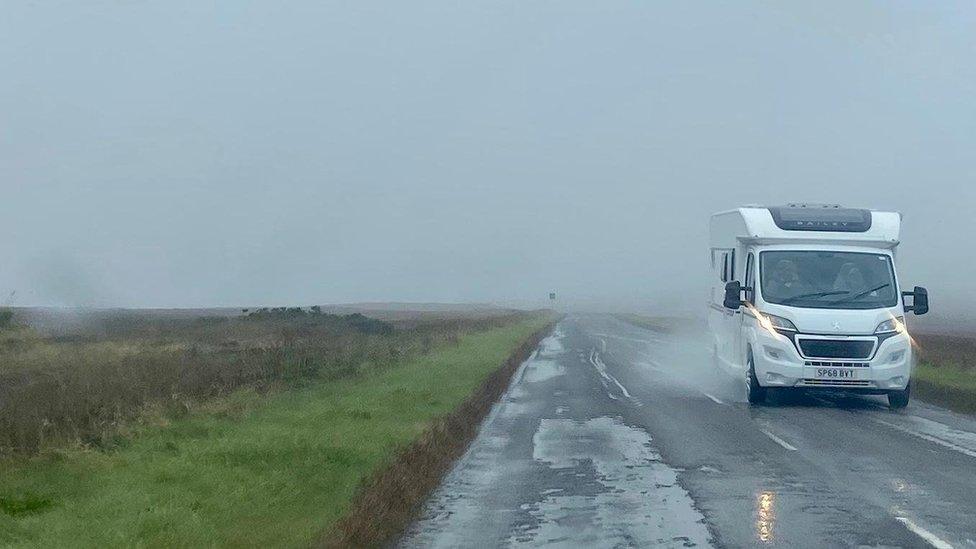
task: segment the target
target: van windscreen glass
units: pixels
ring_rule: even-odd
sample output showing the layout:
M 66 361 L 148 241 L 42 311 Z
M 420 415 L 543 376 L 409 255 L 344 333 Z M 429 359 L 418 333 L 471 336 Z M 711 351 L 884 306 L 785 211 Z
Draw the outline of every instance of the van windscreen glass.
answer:
M 815 251 L 767 251 L 760 254 L 760 279 L 762 298 L 769 303 L 811 308 L 868 309 L 896 306 L 898 296 L 891 260 L 888 255 L 855 252 Z

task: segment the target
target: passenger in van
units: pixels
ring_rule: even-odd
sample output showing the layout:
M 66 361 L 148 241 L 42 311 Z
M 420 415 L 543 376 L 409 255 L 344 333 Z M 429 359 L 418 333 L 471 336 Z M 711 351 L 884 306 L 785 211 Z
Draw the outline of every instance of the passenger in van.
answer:
M 764 288 L 772 295 L 782 299 L 810 292 L 811 290 L 807 284 L 803 283 L 799 276 L 796 264 L 792 260 L 782 259 L 777 262 L 772 271 L 770 279 Z

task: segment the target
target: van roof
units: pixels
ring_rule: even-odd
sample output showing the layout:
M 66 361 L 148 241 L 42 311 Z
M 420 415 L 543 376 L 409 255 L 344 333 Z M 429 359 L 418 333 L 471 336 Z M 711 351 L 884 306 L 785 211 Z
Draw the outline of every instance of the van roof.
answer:
M 723 240 L 733 236 L 738 240 L 767 244 L 782 242 L 835 242 L 842 241 L 848 244 L 892 248 L 898 244 L 900 235 L 901 213 L 856 208 L 847 208 L 834 204 L 793 203 L 781 206 L 747 206 L 713 215 L 712 232 L 732 232 L 737 234 L 711 235 Z M 722 219 L 732 222 L 716 222 Z

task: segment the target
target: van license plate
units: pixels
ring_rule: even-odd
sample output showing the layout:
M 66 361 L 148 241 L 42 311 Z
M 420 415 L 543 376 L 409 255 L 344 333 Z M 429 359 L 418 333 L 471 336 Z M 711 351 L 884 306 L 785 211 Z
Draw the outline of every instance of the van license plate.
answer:
M 818 368 L 816 372 L 816 377 L 819 379 L 850 379 L 848 380 L 856 379 L 856 371 L 848 369 L 826 368 Z

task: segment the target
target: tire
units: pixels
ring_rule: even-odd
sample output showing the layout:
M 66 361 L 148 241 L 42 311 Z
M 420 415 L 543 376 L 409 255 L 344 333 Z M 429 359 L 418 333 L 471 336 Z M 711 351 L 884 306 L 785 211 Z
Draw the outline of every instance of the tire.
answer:
M 889 392 L 887 396 L 890 409 L 904 409 L 909 404 L 911 387 L 909 383 L 904 390 Z
M 748 370 L 746 383 L 748 402 L 751 404 L 760 404 L 765 401 L 767 394 L 767 389 L 759 385 L 759 383 L 755 373 L 754 363 L 751 351 L 748 357 Z

